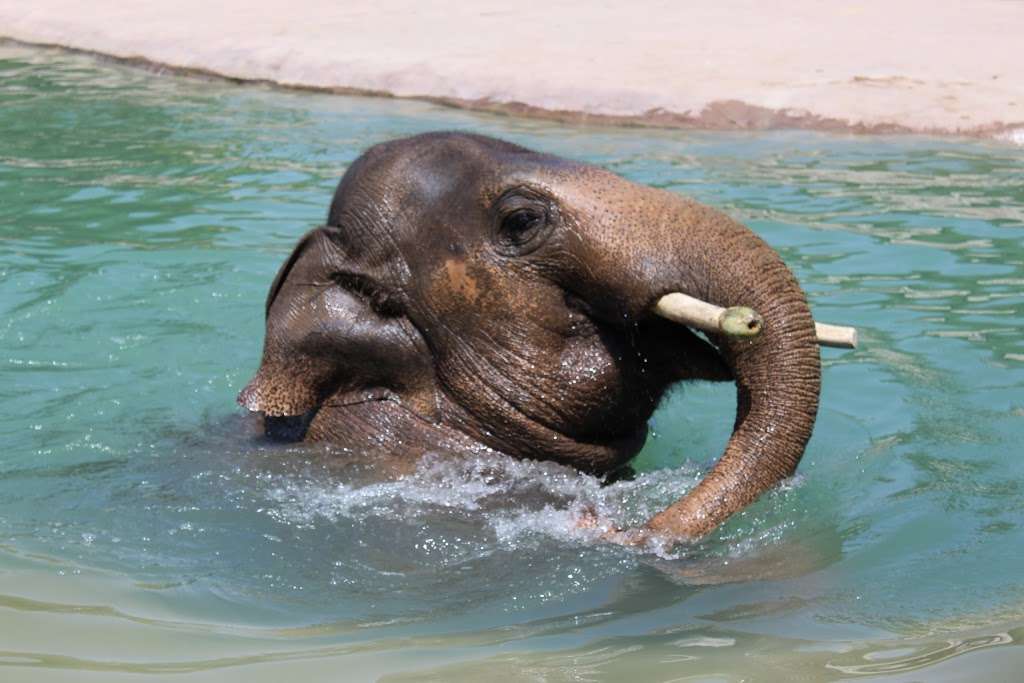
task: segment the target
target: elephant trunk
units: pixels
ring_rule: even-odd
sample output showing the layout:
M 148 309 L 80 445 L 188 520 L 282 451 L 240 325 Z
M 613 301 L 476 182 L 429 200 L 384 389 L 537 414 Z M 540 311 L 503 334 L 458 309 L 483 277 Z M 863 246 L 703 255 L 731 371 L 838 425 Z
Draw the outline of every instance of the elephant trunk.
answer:
M 820 389 L 820 359 L 813 320 L 804 295 L 793 275 L 774 251 L 750 230 L 712 209 L 691 203 L 687 208 L 686 229 L 673 233 L 682 258 L 694 267 L 683 292 L 723 307 L 750 306 L 760 313 L 764 323 L 760 335 L 750 338 L 710 335 L 733 374 L 737 386 L 738 406 L 733 432 L 722 457 L 693 491 L 648 522 L 648 530 L 660 537 L 674 540 L 701 537 L 795 471 L 815 423 Z

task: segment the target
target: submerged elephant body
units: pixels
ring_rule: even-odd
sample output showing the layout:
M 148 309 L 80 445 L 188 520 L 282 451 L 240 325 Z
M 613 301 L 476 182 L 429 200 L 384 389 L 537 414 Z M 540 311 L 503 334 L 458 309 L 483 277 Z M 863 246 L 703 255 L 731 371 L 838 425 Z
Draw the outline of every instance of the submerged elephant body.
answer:
M 672 541 L 700 536 L 795 470 L 815 422 L 820 382 L 820 364 L 812 317 L 798 284 L 774 251 L 747 229 L 717 211 L 671 193 L 633 184 L 604 170 L 477 135 L 433 133 L 376 145 L 360 157 L 343 176 L 332 202 L 326 225 L 305 234 L 275 278 L 266 303 L 267 331 L 261 368 L 239 397 L 241 405 L 264 414 L 267 433 L 283 438 L 331 441 L 349 447 L 409 455 L 486 447 L 515 457 L 553 460 L 597 474 L 607 474 L 626 464 L 643 446 L 650 417 L 669 387 L 685 379 L 737 382 L 738 406 L 734 432 L 719 463 L 692 493 L 650 521 L 644 532 Z M 681 292 L 721 306 L 748 305 L 760 310 L 764 331 L 752 340 L 702 336 L 652 314 L 653 303 L 669 292 Z

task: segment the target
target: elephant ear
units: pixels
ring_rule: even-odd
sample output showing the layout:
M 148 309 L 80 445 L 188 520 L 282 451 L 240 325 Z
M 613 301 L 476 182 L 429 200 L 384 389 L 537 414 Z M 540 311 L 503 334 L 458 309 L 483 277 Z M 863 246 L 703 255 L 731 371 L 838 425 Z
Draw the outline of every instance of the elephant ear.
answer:
M 303 415 L 329 401 L 343 399 L 346 394 L 384 390 L 400 394 L 421 369 L 426 370 L 426 351 L 415 329 L 403 314 L 401 306 L 346 256 L 337 239 L 340 228 L 323 226 L 304 234 L 274 279 L 266 301 L 266 331 L 262 361 L 256 374 L 238 396 L 238 403 L 249 409 L 274 417 Z
M 318 227 L 308 232 L 302 236 L 287 259 L 278 270 L 268 292 L 265 302 L 265 320 L 269 318 L 271 307 L 287 277 L 301 256 L 318 237 L 324 227 Z

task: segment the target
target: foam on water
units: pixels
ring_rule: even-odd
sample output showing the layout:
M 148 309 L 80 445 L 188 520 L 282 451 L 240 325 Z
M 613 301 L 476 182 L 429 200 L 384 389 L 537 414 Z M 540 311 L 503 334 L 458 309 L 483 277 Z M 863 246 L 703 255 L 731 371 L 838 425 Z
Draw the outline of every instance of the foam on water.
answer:
M 997 139 L 1012 143 L 1020 146 L 1024 146 L 1024 128 L 1013 128 L 997 135 Z
M 444 519 L 485 528 L 495 545 L 512 549 L 538 535 L 566 542 L 590 544 L 599 542 L 600 533 L 613 527 L 626 528 L 637 526 L 686 493 L 698 481 L 698 470 L 692 466 L 644 473 L 631 480 L 605 485 L 600 479 L 554 463 L 518 460 L 494 452 L 467 456 L 433 454 L 424 458 L 411 475 L 391 481 L 355 485 L 344 482 L 326 484 L 321 477 L 285 475 L 266 494 L 275 504 L 266 513 L 279 522 L 308 527 L 319 521 L 334 523 L 344 520 L 364 521 L 369 518 L 418 524 Z

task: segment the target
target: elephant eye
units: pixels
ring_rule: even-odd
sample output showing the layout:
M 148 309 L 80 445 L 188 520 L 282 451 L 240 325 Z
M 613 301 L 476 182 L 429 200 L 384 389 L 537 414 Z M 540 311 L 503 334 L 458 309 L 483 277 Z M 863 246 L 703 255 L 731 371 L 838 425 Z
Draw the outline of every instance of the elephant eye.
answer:
M 495 240 L 498 251 L 508 256 L 521 256 L 531 252 L 540 246 L 548 235 L 557 215 L 554 206 L 542 196 L 531 190 L 520 188 L 507 194 L 498 202 Z
M 529 242 L 542 226 L 546 216 L 537 210 L 529 208 L 521 208 L 513 211 L 505 216 L 501 222 L 499 239 L 505 247 L 519 247 Z

